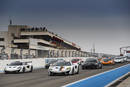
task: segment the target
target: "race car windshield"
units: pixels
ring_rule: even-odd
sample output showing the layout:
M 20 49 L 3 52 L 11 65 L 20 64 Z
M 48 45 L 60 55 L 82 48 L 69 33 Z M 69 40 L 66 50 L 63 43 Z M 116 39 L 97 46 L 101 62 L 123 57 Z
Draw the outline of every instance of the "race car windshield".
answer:
M 112 60 L 110 59 L 106 59 L 108 58 L 102 60 L 106 62 Z
M 95 59 L 89 58 L 88 60 L 87 58 L 85 62 L 97 62 L 97 60 Z
M 49 61 L 48 64 L 52 64 L 58 60 L 53 60 L 55 61 Z
M 80 60 L 78 59 L 72 59 L 72 62 L 76 62 Z
M 114 58 L 117 59 L 123 59 L 121 58 Z
M 53 65 L 55 66 L 71 66 L 71 63 L 69 62 L 58 62 Z
M 22 65 L 22 63 L 20 62 L 14 62 L 10 64 L 9 65 L 9 66 L 13 66 Z

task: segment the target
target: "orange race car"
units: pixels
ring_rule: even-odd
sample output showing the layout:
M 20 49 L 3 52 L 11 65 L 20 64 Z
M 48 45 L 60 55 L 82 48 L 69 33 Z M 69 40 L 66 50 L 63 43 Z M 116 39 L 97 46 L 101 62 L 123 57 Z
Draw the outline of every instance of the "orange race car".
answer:
M 110 58 L 103 58 L 102 60 L 101 58 L 101 63 L 105 65 L 110 64 L 115 64 L 114 60 Z

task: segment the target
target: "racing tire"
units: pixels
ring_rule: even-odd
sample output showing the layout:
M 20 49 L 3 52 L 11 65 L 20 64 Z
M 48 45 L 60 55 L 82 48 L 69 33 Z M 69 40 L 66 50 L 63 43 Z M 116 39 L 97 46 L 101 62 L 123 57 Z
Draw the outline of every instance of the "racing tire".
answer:
M 24 66 L 22 72 L 25 73 L 25 68 Z
M 79 66 L 78 69 L 76 73 L 77 74 L 79 74 Z
M 71 75 L 74 75 L 74 69 L 73 67 Z
M 98 67 L 98 69 L 102 69 L 102 65 L 101 63 Z
M 45 69 L 48 69 L 49 67 L 50 66 L 45 66 Z
M 53 76 L 55 74 L 49 71 L 48 74 L 49 76 Z
M 98 68 L 101 69 L 102 69 L 102 65 Z
M 21 72 L 17 71 L 14 73 L 18 73 L 17 74 Z
M 34 71 L 33 70 L 33 66 L 31 66 L 31 68 L 30 72 Z

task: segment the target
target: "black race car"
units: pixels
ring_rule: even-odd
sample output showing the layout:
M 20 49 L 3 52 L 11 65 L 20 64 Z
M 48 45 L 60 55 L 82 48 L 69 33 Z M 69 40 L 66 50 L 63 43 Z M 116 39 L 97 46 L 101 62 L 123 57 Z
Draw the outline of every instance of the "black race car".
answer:
M 87 58 L 86 60 L 82 65 L 82 69 L 93 68 L 97 69 L 101 69 L 102 68 L 102 64 L 101 63 L 98 59 L 94 58 Z

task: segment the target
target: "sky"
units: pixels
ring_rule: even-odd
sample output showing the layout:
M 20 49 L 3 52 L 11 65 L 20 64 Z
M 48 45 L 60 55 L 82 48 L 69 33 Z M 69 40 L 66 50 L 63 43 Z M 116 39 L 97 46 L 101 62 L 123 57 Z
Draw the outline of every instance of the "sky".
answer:
M 94 43 L 97 54 L 98 53 L 119 54 L 119 48 L 123 46 L 129 46 L 130 44 L 130 38 L 129 40 L 130 34 L 130 4 L 130 0 L 0 0 L 0 30 L 3 31 L 7 31 L 9 22 L 9 19 L 12 19 L 13 23 L 14 24 L 23 25 L 27 25 L 37 27 L 47 27 L 47 29 L 58 34 L 64 38 L 75 43 L 80 46 L 82 50 L 87 51 L 91 51 Z

